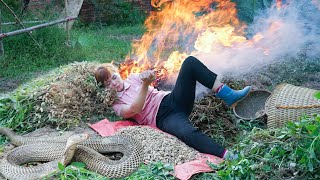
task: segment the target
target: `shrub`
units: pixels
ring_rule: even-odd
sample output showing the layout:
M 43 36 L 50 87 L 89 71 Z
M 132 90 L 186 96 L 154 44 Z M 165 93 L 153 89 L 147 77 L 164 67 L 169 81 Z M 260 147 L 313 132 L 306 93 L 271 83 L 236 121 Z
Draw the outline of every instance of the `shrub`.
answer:
M 320 156 L 320 115 L 315 115 L 310 117 L 304 116 L 297 122 L 288 122 L 287 126 L 283 128 L 268 130 L 264 130 L 256 128 L 249 133 L 243 135 L 244 138 L 234 146 L 234 149 L 239 152 L 240 158 L 234 161 L 226 161 L 219 166 L 215 166 L 211 165 L 214 169 L 218 170 L 216 175 L 222 178 L 248 179 L 252 178 L 263 179 L 270 179 L 270 177 L 274 179 L 320 179 L 320 166 L 319 162 Z
M 108 25 L 128 25 L 143 24 L 144 21 L 146 17 L 146 12 L 143 11 L 137 4 L 123 0 L 93 0 L 96 10 L 98 17 L 97 15 L 97 20 L 102 23 L 106 23 Z

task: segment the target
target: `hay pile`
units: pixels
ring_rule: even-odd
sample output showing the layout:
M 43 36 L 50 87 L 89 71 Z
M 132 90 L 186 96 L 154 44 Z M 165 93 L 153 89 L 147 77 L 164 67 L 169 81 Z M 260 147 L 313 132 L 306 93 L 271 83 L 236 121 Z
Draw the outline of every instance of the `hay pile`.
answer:
M 194 106 L 193 110 L 189 118 L 193 125 L 202 131 L 202 132 L 211 137 L 218 143 L 224 145 L 222 146 L 228 147 L 232 145 L 238 132 L 238 129 L 232 121 L 235 117 L 228 111 L 229 109 L 223 104 L 221 100 L 211 95 L 206 96 L 206 97 L 196 100 Z
M 96 66 L 97 65 L 93 63 L 81 62 L 73 63 L 62 69 L 56 78 L 47 85 L 43 87 L 31 97 L 37 102 L 34 108 L 34 118 L 39 120 L 39 126 L 48 123 L 56 126 L 67 127 L 76 125 L 82 120 L 94 117 L 100 118 L 105 117 L 106 114 L 112 114 L 112 110 L 111 106 L 116 96 L 115 92 L 110 90 L 106 90 L 100 86 L 94 78 L 93 71 Z

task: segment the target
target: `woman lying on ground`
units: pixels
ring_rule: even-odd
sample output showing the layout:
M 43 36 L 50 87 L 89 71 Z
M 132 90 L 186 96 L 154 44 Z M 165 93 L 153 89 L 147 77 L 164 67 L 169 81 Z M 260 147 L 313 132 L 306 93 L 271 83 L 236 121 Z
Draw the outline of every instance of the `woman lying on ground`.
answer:
M 196 58 L 191 56 L 186 58 L 181 67 L 175 86 L 171 92 L 165 91 L 159 91 L 151 86 L 149 86 L 155 79 L 154 71 L 148 70 L 139 74 L 131 74 L 127 79 L 122 80 L 117 69 L 111 64 L 103 64 L 95 69 L 95 76 L 97 81 L 102 83 L 104 87 L 110 88 L 117 91 L 118 100 L 113 103 L 113 108 L 116 114 L 124 118 L 130 118 L 135 119 L 140 125 L 148 125 L 156 127 L 163 131 L 175 136 L 188 145 L 202 153 L 211 154 L 226 159 L 231 159 L 236 158 L 233 154 L 217 143 L 211 138 L 206 135 L 192 125 L 188 118 L 192 111 L 194 105 L 196 86 L 197 81 L 208 88 L 213 90 L 216 94 L 216 97 L 220 98 L 229 106 L 233 106 L 250 92 L 251 87 L 247 86 L 243 90 L 235 91 L 219 81 L 216 74 L 211 71 L 201 62 Z

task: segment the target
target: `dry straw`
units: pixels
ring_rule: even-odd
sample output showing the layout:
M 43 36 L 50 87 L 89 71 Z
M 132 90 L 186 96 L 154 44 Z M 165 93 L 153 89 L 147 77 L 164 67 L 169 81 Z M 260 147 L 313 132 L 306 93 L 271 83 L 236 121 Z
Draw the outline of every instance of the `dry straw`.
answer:
M 320 100 L 315 98 L 314 96 L 317 90 L 302 87 L 298 87 L 293 85 L 287 84 L 279 84 L 275 89 L 272 94 L 269 98 L 266 103 L 266 113 L 268 117 L 268 128 L 277 128 L 282 126 L 289 121 L 293 121 L 299 119 L 302 115 L 306 114 L 307 115 L 311 115 L 315 113 L 320 113 Z
M 97 64 L 92 63 L 82 62 L 80 63 L 73 63 L 64 68 L 60 74 L 50 83 L 46 86 L 42 88 L 35 94 L 34 98 L 38 103 L 35 107 L 35 117 L 39 117 L 42 121 L 44 117 L 52 123 L 59 126 L 75 125 L 85 118 L 102 115 L 112 112 L 111 106 L 115 98 L 115 92 L 101 88 L 95 79 L 93 73 L 93 71 Z

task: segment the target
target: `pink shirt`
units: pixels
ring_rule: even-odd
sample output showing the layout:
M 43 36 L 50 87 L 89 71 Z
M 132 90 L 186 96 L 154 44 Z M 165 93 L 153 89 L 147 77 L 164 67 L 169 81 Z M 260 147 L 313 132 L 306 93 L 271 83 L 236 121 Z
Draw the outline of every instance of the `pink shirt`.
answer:
M 170 92 L 166 91 L 159 91 L 153 87 L 149 86 L 145 102 L 141 112 L 132 117 L 134 119 L 140 124 L 143 125 L 148 125 L 156 127 L 156 116 L 161 102 L 165 95 L 166 95 Z M 120 92 L 117 93 L 118 97 L 117 101 L 113 103 L 113 108 L 117 115 L 120 116 L 120 112 L 122 105 L 128 105 L 132 104 L 140 90 L 142 85 L 142 80 L 140 79 L 138 74 L 132 74 L 125 80 L 124 81 L 124 90 Z

